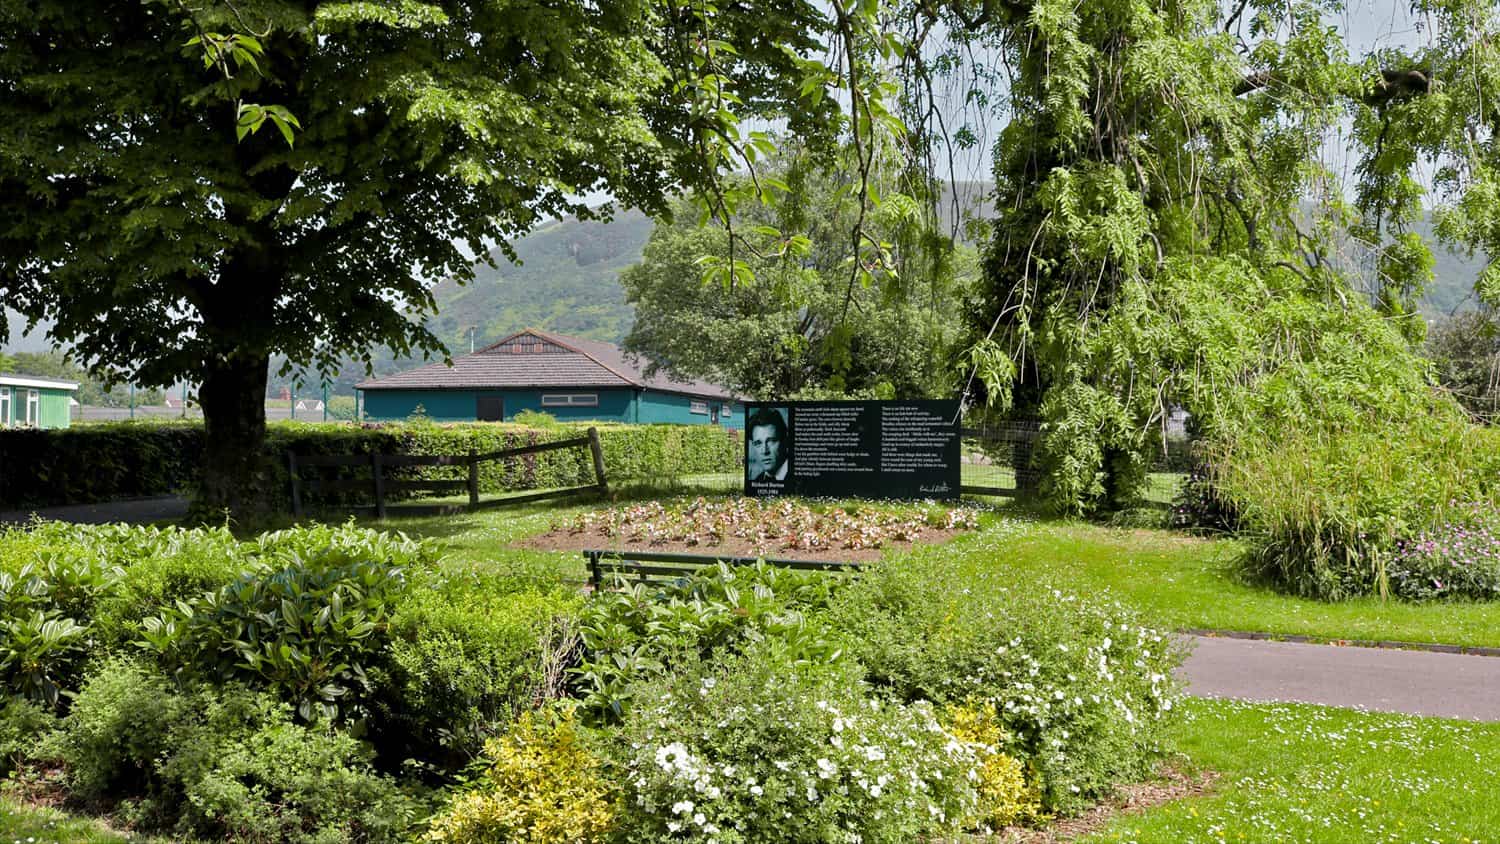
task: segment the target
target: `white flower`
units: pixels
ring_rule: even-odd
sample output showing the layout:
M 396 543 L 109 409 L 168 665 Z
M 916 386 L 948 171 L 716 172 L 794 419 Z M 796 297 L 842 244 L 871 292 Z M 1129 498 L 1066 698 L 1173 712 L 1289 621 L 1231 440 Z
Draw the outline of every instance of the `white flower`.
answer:
M 681 823 L 674 821 L 670 821 L 667 825 L 670 832 L 675 833 L 682 829 Z
M 819 758 L 816 763 L 819 773 L 819 777 L 823 779 L 828 779 L 836 772 L 837 766 L 832 762 L 825 758 Z
M 755 797 L 759 797 L 763 795 L 763 788 L 759 785 L 752 785 L 749 789 L 750 793 Z
M 806 789 L 806 797 L 809 802 L 816 802 L 819 796 L 817 790 L 813 786 L 809 785 Z
M 673 814 L 687 814 L 692 812 L 696 805 L 691 801 L 681 801 L 672 805 L 671 810 Z
M 706 816 L 700 812 L 693 815 L 692 821 L 697 825 L 702 826 L 706 823 Z

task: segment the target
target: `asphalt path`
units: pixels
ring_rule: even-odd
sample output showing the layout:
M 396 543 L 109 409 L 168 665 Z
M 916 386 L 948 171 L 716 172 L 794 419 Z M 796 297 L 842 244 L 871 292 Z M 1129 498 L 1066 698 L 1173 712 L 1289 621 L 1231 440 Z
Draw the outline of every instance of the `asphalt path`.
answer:
M 1265 641 L 1214 637 L 1188 636 L 1194 650 L 1178 672 L 1192 696 L 1263 701 L 1290 701 L 1481 721 L 1500 721 L 1500 657 L 1361 647 Z
M 30 521 L 34 515 L 45 519 L 83 524 L 101 524 L 119 522 L 143 524 L 180 519 L 187 513 L 188 505 L 186 498 L 175 496 L 159 497 L 98 503 L 4 511 L 0 511 L 0 524 L 23 524 Z

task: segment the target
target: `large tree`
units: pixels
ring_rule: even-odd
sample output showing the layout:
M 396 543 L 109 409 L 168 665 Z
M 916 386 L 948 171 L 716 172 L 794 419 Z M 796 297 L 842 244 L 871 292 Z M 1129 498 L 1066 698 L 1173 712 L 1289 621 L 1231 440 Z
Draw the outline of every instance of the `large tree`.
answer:
M 852 183 L 852 168 L 796 152 L 782 157 L 772 172 L 789 188 L 786 198 L 771 207 L 755 204 L 744 207 L 732 222 L 735 230 L 774 231 L 789 247 L 768 253 L 740 250 L 753 273 L 704 284 L 704 258 L 727 254 L 730 232 L 721 226 L 699 225 L 689 207 L 679 208 L 674 221 L 659 223 L 646 246 L 641 262 L 620 275 L 636 318 L 624 346 L 673 376 L 713 380 L 742 394 L 766 399 L 857 395 L 908 398 L 951 395 L 955 385 L 949 357 L 961 327 L 960 298 L 976 280 L 976 250 L 933 236 L 914 202 L 887 200 L 879 208 L 865 207 L 870 237 L 886 245 L 885 276 L 877 285 L 849 284 L 849 234 L 860 211 Z
M 471 275 L 471 259 L 549 215 L 589 214 L 579 197 L 605 189 L 619 202 L 658 211 L 671 191 L 718 166 L 704 144 L 725 134 L 710 97 L 733 96 L 748 115 L 780 97 L 797 97 L 782 47 L 803 45 L 824 19 L 811 6 L 792 0 L 753 16 L 738 8 L 715 13 L 715 42 L 705 48 L 702 11 L 629 0 L 318 2 L 314 0 L 8 0 L 0 9 L 0 301 L 33 319 L 54 320 L 51 336 L 96 370 L 144 384 L 197 383 L 208 441 L 197 503 L 199 513 L 254 517 L 265 504 L 263 400 L 270 358 L 281 355 L 294 367 L 332 369 L 344 354 L 366 359 L 376 343 L 401 353 L 444 351 L 415 315 L 431 308 L 430 280 Z M 721 57 L 705 66 L 706 49 Z

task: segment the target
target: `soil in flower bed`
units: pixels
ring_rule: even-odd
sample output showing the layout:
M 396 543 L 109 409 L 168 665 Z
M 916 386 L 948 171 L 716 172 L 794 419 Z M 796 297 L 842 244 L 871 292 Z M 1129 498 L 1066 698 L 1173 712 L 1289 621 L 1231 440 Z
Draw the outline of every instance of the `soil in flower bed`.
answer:
M 838 561 L 870 561 L 880 558 L 887 550 L 907 548 L 917 543 L 937 545 L 978 526 L 978 511 L 968 507 L 926 506 L 810 505 L 785 499 L 766 501 L 751 498 L 703 499 L 667 504 L 655 501 L 588 512 L 554 522 L 550 530 L 527 541 L 525 546 L 544 550 L 627 549 L 740 557 L 756 556 Z

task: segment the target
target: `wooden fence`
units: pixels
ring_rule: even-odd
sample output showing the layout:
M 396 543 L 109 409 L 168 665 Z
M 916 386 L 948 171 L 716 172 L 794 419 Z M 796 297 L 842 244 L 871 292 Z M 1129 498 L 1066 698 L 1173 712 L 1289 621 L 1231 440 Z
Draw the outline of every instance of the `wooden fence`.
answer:
M 294 517 L 304 514 L 303 492 L 344 492 L 368 489 L 372 494 L 375 517 L 383 520 L 392 509 L 404 515 L 442 515 L 591 492 L 608 496 L 608 484 L 597 429 L 590 427 L 583 437 L 483 453 L 471 452 L 467 455 L 389 455 L 377 453 L 366 455 L 298 455 L 289 451 L 287 455 Z M 555 450 L 585 447 L 590 450 L 596 479 L 594 484 L 481 500 L 479 489 L 479 467 L 483 462 L 503 460 Z M 467 478 L 462 480 L 422 479 L 396 480 L 386 478 L 386 469 L 424 466 L 467 466 Z M 467 492 L 468 504 L 388 506 L 387 499 L 391 494 L 408 492 L 449 493 Z M 303 479 L 304 469 L 324 467 L 359 467 L 368 466 L 372 472 L 369 479 Z

